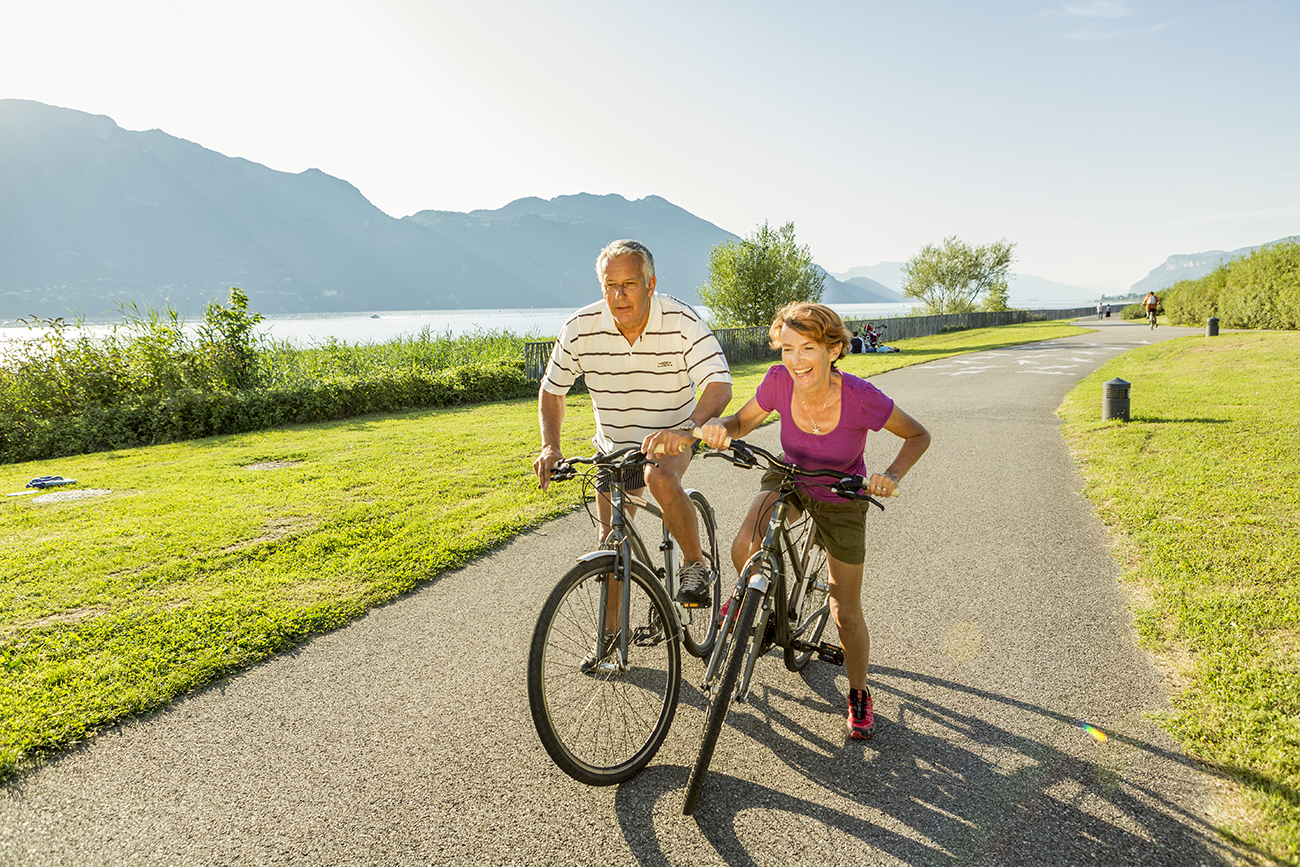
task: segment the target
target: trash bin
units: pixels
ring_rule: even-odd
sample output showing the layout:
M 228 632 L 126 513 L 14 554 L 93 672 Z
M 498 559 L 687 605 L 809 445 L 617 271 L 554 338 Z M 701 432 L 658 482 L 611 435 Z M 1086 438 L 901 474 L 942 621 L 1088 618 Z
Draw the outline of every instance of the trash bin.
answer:
M 1219 335 L 1219 319 L 1216 317 L 1209 317 L 1207 321 L 1206 334 L 1207 338 Z
M 1128 421 L 1130 417 L 1130 383 L 1120 378 L 1114 378 L 1103 385 L 1102 420 L 1117 419 Z

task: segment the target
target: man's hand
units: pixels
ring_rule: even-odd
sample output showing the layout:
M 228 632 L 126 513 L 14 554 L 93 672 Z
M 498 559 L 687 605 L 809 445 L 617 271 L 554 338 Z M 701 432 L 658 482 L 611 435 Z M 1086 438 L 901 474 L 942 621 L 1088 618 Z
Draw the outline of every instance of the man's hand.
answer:
M 534 462 L 534 470 L 539 482 L 539 486 L 544 492 L 548 488 L 551 478 L 552 470 L 555 464 L 564 459 L 560 450 L 555 446 L 544 446 Z
M 642 452 L 652 459 L 658 454 L 678 455 L 692 447 L 694 437 L 691 432 L 679 430 L 663 430 L 646 437 L 641 447 Z

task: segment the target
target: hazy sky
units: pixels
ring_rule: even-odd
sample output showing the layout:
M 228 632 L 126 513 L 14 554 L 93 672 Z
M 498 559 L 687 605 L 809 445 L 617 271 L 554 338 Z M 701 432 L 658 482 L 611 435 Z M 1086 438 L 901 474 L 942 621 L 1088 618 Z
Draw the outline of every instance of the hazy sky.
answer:
M 0 0 L 0 97 L 24 98 L 109 116 L 125 129 L 156 129 L 290 173 L 314 167 L 352 182 L 378 207 L 396 217 L 424 209 L 498 208 L 514 198 L 578 193 L 656 194 L 730 231 L 745 235 L 763 220 L 795 223 L 798 236 L 829 271 L 905 259 L 950 234 L 978 244 L 1005 237 L 1018 243 L 1016 271 L 1078 285 L 1126 288 L 1172 254 L 1242 247 L 1300 232 L 1299 3 L 1294 0 L 1075 0 L 1071 2 L 707 2 L 428 0 L 229 0 L 203 3 L 184 0 Z

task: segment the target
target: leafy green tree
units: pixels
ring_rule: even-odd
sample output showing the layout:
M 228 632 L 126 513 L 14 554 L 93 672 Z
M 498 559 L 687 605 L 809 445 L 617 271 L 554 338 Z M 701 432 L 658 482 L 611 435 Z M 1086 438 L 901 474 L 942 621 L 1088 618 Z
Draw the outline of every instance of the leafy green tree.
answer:
M 813 263 L 809 247 L 797 245 L 792 221 L 774 231 L 765 220 L 751 236 L 740 240 L 732 239 L 713 247 L 710 255 L 708 280 L 699 292 L 701 299 L 711 310 L 711 324 L 717 327 L 768 326 L 778 310 L 788 303 L 799 301 L 815 302 L 820 300 L 824 285 L 824 275 Z
M 981 295 L 986 296 L 982 308 L 988 310 L 1007 309 L 1007 280 L 1009 269 L 1014 261 L 1014 243 L 1004 240 L 974 248 L 951 235 L 939 246 L 927 245 L 904 266 L 904 295 L 921 300 L 927 313 L 934 314 L 964 313 L 974 310 Z
M 236 390 L 258 385 L 257 357 L 255 328 L 264 318 L 262 313 L 250 313 L 246 294 L 236 286 L 230 290 L 230 304 L 228 308 L 215 301 L 206 306 L 204 322 L 198 328 L 201 347 L 211 362 L 219 378 L 227 387 Z

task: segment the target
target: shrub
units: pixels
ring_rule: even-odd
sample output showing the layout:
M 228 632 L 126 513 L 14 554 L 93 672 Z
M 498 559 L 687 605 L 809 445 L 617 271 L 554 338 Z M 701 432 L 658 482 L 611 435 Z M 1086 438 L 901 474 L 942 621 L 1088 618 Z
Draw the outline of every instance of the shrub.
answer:
M 1199 325 L 1211 316 L 1218 316 L 1221 326 L 1231 328 L 1300 330 L 1300 243 L 1289 239 L 1256 250 L 1246 256 L 1232 260 L 1199 280 L 1182 281 L 1170 287 L 1166 294 L 1165 306 L 1174 325 Z
M 0 415 L 0 462 L 23 461 L 258 430 L 281 425 L 340 420 L 366 414 L 496 401 L 534 395 L 538 386 L 525 378 L 521 360 L 512 364 L 490 363 L 465 365 L 438 371 L 402 370 L 383 375 L 352 379 L 339 377 L 296 388 L 260 388 L 231 391 L 206 391 L 184 388 L 156 398 L 145 397 L 115 406 L 88 405 L 78 412 L 42 418 Z
M 63 320 L 32 320 L 33 338 L 6 347 L 0 362 L 0 462 L 20 461 L 255 430 L 290 423 L 336 420 L 362 414 L 500 400 L 534 394 L 537 386 L 523 375 L 523 338 L 504 331 L 456 337 L 425 332 L 383 344 L 353 346 L 334 340 L 307 349 L 260 340 L 254 330 L 263 317 L 249 311 L 245 295 L 232 288 L 230 305 L 208 304 L 203 322 L 189 330 L 174 310 L 142 312 L 132 304 L 122 306 L 123 320 L 104 337 L 92 338 Z

